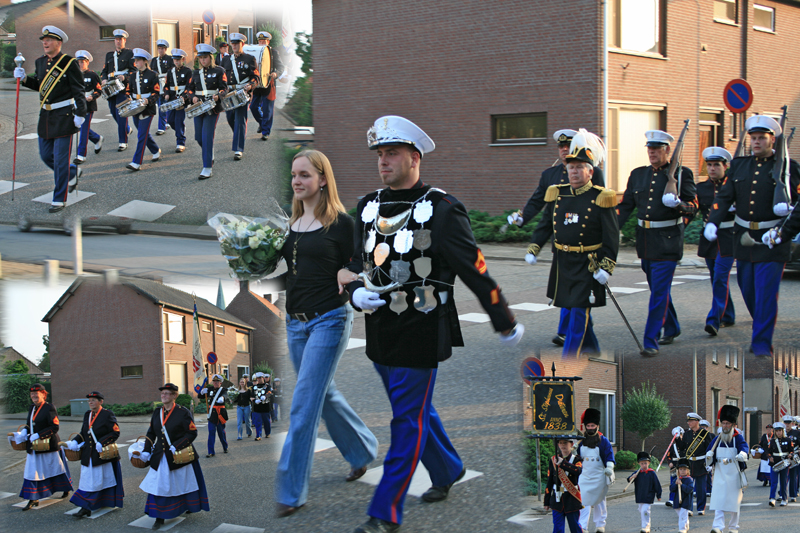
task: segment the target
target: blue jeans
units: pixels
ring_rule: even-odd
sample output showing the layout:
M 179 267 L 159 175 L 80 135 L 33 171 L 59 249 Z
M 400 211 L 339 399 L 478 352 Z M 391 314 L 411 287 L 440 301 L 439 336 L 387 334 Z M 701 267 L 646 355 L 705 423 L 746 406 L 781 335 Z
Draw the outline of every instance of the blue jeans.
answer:
M 320 416 L 325 420 L 328 433 L 345 460 L 354 468 L 364 467 L 377 457 L 377 440 L 338 390 L 333 379 L 339 360 L 346 349 L 353 323 L 353 308 L 347 304 L 306 322 L 287 317 L 287 339 L 290 357 L 297 374 L 297 379 L 290 412 L 290 425 L 277 470 L 276 479 L 276 498 L 279 503 L 294 507 L 306 503 Z
M 242 428 L 244 423 L 248 437 L 252 435 L 252 432 L 250 420 L 251 406 L 237 406 L 237 434 L 238 438 L 242 438 Z

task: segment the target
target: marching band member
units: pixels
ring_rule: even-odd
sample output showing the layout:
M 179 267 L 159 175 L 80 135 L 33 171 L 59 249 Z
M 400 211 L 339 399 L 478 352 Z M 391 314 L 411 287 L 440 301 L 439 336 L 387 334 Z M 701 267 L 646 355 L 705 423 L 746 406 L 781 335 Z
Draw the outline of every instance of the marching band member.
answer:
M 621 228 L 637 208 L 636 249 L 651 292 L 643 342 L 642 356 L 657 356 L 659 345 L 671 344 L 681 333 L 677 315 L 673 305 L 670 291 L 675 269 L 683 253 L 684 217 L 692 217 L 696 211 L 695 185 L 692 170 L 682 166 L 682 177 L 677 196 L 665 192 L 668 181 L 672 135 L 660 130 L 645 131 L 647 150 L 650 166 L 636 168 L 631 172 L 622 201 L 618 207 L 618 223 Z
M 218 46 L 219 51 L 214 54 L 214 64 L 218 66 L 222 65 L 222 60 L 224 57 L 229 55 L 229 44 L 226 42 L 220 42 Z
M 587 408 L 581 417 L 581 423 L 585 428 L 585 439 L 578 445 L 577 454 L 581 459 L 583 468 L 579 481 L 584 508 L 580 512 L 580 526 L 584 531 L 588 531 L 588 522 L 593 509 L 596 533 L 605 533 L 607 514 L 606 496 L 610 485 L 615 481 L 615 460 L 612 446 L 609 440 L 599 430 L 601 415 L 599 410 L 592 408 Z
M 59 422 L 55 406 L 45 401 L 48 393 L 43 386 L 37 383 L 29 388 L 32 404 L 28 410 L 25 427 L 11 437 L 18 443 L 26 442 L 26 460 L 24 470 L 24 479 L 20 497 L 29 500 L 23 511 L 27 511 L 33 507 L 38 507 L 40 498 L 46 498 L 57 492 L 63 492 L 62 498 L 66 498 L 72 490 L 71 477 L 65 456 L 58 446 L 58 436 Z M 35 441 L 50 439 L 48 451 L 38 452 L 33 450 L 32 445 Z
M 565 521 L 568 525 L 571 533 L 582 533 L 578 520 L 582 506 L 580 490 L 578 488 L 578 480 L 582 470 L 581 458 L 573 453 L 574 441 L 580 437 L 555 437 L 556 453 L 552 458 L 548 465 L 547 481 L 544 499 L 544 511 L 552 510 L 553 533 L 565 533 Z
M 249 94 L 260 78 L 255 58 L 251 55 L 243 52 L 243 47 L 247 40 L 246 36 L 240 33 L 230 33 L 230 39 L 234 54 L 223 58 L 221 66 L 225 69 L 230 92 L 244 89 Z M 247 105 L 243 105 L 226 112 L 227 120 L 233 132 L 232 149 L 234 153 L 234 160 L 242 160 L 246 134 L 247 116 Z
M 90 410 L 84 414 L 83 423 L 80 433 L 72 440 L 66 441 L 69 450 L 81 452 L 81 474 L 79 486 L 70 501 L 81 509 L 74 515 L 78 518 L 91 517 L 92 511 L 107 507 L 123 507 L 124 492 L 119 457 L 112 459 L 103 459 L 99 456 L 104 447 L 116 442 L 121 434 L 113 411 L 103 408 L 104 397 L 101 393 L 94 391 L 87 395 Z
M 148 68 L 148 62 L 152 59 L 148 52 L 140 48 L 135 48 L 133 52 L 136 72 L 129 77 L 126 93 L 131 99 L 144 101 L 148 104 L 141 113 L 133 116 L 134 125 L 137 129 L 137 145 L 132 162 L 125 167 L 133 171 L 140 170 L 144 155 L 145 146 L 152 154 L 152 162 L 160 160 L 161 151 L 149 132 L 149 128 L 156 111 L 156 102 L 158 98 L 159 80 L 155 72 Z
M 192 79 L 192 70 L 184 65 L 187 53 L 180 49 L 172 49 L 171 54 L 174 66 L 167 75 L 166 84 L 166 90 L 163 98 L 165 102 L 173 101 L 177 98 L 184 99 L 184 106 L 187 105 L 186 98 L 186 91 Z M 175 151 L 177 153 L 182 153 L 185 149 L 186 140 L 185 133 L 185 122 L 186 110 L 182 109 L 169 111 L 166 118 L 168 126 L 172 128 L 175 132 L 177 145 Z
M 173 58 L 166 53 L 169 46 L 168 40 L 160 39 L 157 42 L 157 57 L 153 57 L 149 67 L 157 74 L 159 86 L 158 106 L 162 105 L 165 101 L 164 96 L 168 83 L 167 77 L 169 73 L 174 67 Z M 167 122 L 168 117 L 166 113 L 162 113 L 159 107 L 158 114 L 158 119 L 156 135 L 163 135 L 168 127 Z
M 677 445 L 681 457 L 687 460 L 692 478 L 697 500 L 697 506 L 698 514 L 702 516 L 705 512 L 707 496 L 707 482 L 709 478 L 705 463 L 705 454 L 712 439 L 712 435 L 707 430 L 700 428 L 700 415 L 691 411 L 687 416 L 687 423 L 688 429 L 681 434 L 680 439 L 676 439 Z M 692 515 L 692 509 L 690 505 L 688 514 Z
M 711 509 L 715 511 L 712 533 L 721 533 L 726 527 L 726 512 L 732 515 L 727 524 L 729 533 L 738 532 L 738 525 L 743 485 L 744 471 L 748 457 L 749 447 L 742 434 L 736 427 L 740 410 L 736 406 L 725 405 L 720 409 L 718 417 L 720 421 L 721 431 L 712 441 L 709 445 L 705 461 L 706 466 L 714 468 L 714 483 L 709 504 Z
M 550 185 L 544 198 L 546 204 L 544 215 L 535 230 L 525 258 L 529 264 L 534 265 L 541 248 L 552 236 L 554 252 L 547 292 L 548 297 L 553 299 L 554 305 L 567 311 L 564 329 L 566 334 L 563 346 L 563 355 L 579 355 L 584 352 L 597 353 L 601 350 L 592 325 L 591 308 L 605 306 L 605 285 L 614 269 L 619 246 L 619 232 L 615 210 L 616 192 L 591 184 L 592 172 L 605 158 L 605 146 L 596 135 L 581 129 L 571 141 L 571 153 L 565 157 L 569 179 L 568 184 Z
M 259 125 L 257 132 L 262 134 L 261 140 L 267 141 L 271 132 L 276 94 L 275 80 L 283 67 L 280 57 L 276 50 L 269 46 L 272 37 L 270 33 L 265 31 L 261 31 L 257 33 L 258 45 L 265 46 L 264 54 L 269 53 L 270 59 L 270 69 L 268 83 L 267 87 L 257 86 L 253 89 L 250 107 L 251 112 L 254 118 Z
M 635 489 L 635 501 L 637 504 L 640 515 L 641 525 L 640 533 L 650 533 L 651 523 L 651 508 L 657 498 L 660 502 L 662 495 L 662 487 L 655 471 L 649 468 L 650 464 L 650 455 L 647 451 L 642 451 L 637 454 L 637 462 L 641 468 L 628 477 L 628 482 L 633 482 Z
M 733 326 L 735 322 L 735 313 L 734 304 L 730 296 L 730 274 L 733 264 L 735 207 L 732 207 L 721 224 L 716 241 L 709 241 L 701 234 L 698 248 L 698 256 L 703 257 L 708 267 L 712 286 L 712 305 L 706 320 L 705 331 L 715 337 L 721 327 Z M 733 156 L 722 147 L 707 147 L 702 154 L 708 173 L 709 179 L 696 185 L 698 203 L 704 222 L 707 223 L 710 211 L 713 205 L 715 196 L 724 182 L 727 169 Z
M 54 26 L 45 26 L 40 37 L 45 54 L 35 60 L 35 73 L 27 78 L 22 67 L 15 68 L 14 77 L 20 79 L 21 86 L 40 92 L 40 105 L 38 126 L 39 150 L 42 161 L 54 171 L 55 186 L 49 213 L 57 213 L 65 208 L 68 193 L 75 190 L 82 172 L 75 164 L 69 164 L 72 147 L 72 135 L 80 130 L 86 113 L 86 105 L 83 76 L 79 67 L 72 57 L 61 52 L 62 46 L 68 39 L 66 33 Z
M 784 422 L 787 426 L 786 433 L 787 437 L 791 439 L 795 450 L 800 450 L 800 427 L 797 423 L 797 418 L 790 415 L 784 415 Z M 800 482 L 800 465 L 794 464 L 789 470 L 788 476 L 789 480 L 789 503 L 795 503 L 797 499 Z
M 223 448 L 223 453 L 228 453 L 228 445 L 225 425 L 228 419 L 228 414 L 225 405 L 228 398 L 226 389 L 221 386 L 223 379 L 221 375 L 215 374 L 212 379 L 212 389 L 203 388 L 198 396 L 198 400 L 203 400 L 208 399 L 208 427 L 209 431 L 208 444 L 208 451 L 207 458 L 215 457 L 215 445 L 216 435 L 219 434 L 219 438 Z
M 781 462 L 788 459 L 794 449 L 793 442 L 789 437 L 785 435 L 785 426 L 783 422 L 775 422 L 773 425 L 774 433 L 774 437 L 771 441 L 768 450 L 769 457 L 768 462 L 772 468 L 771 472 L 770 489 L 770 498 L 769 503 L 770 507 L 775 507 L 776 501 L 776 492 L 779 488 L 779 494 L 781 498 L 780 506 L 786 506 L 788 501 L 787 496 L 787 485 L 789 469 L 784 467 L 776 472 L 775 467 Z
M 83 74 L 85 96 L 87 104 L 87 113 L 84 121 L 81 126 L 76 158 L 72 163 L 79 164 L 83 163 L 86 159 L 88 141 L 94 143 L 95 154 L 99 153 L 102 148 L 103 141 L 103 137 L 90 129 L 93 115 L 97 110 L 97 101 L 101 94 L 101 81 L 98 75 L 89 69 L 89 64 L 93 59 L 92 55 L 86 50 L 80 50 L 76 52 L 75 57 Z
M 196 45 L 197 57 L 201 67 L 193 73 L 191 84 L 187 91 L 187 97 L 195 104 L 212 98 L 217 103 L 208 113 L 204 113 L 194 118 L 195 139 L 202 149 L 203 168 L 198 179 L 203 180 L 212 177 L 212 168 L 214 160 L 214 141 L 216 125 L 221 111 L 221 99 L 225 95 L 227 84 L 225 70 L 221 67 L 212 65 L 214 48 L 210 45 L 203 43 Z
M 270 401 L 272 394 L 272 387 L 266 380 L 266 375 L 258 371 L 254 376 L 257 382 L 253 385 L 254 401 L 252 416 L 256 431 L 256 436 L 255 441 L 260 441 L 263 427 L 264 438 L 270 438 L 271 430 L 270 407 Z
M 153 413 L 144 450 L 141 455 L 142 460 L 150 463 L 150 467 L 139 488 L 148 494 L 144 513 L 155 518 L 153 529 L 159 529 L 166 519 L 174 518 L 186 513 L 195 513 L 202 510 L 209 511 L 208 495 L 196 451 L 191 443 L 197 438 L 197 429 L 189 410 L 175 403 L 178 393 L 178 387 L 170 382 L 160 387 L 162 406 Z M 191 448 L 192 459 L 189 463 L 175 464 L 175 454 L 187 448 Z
M 129 34 L 124 30 L 116 28 L 113 32 L 115 46 L 115 50 L 106 54 L 104 66 L 101 72 L 101 78 L 104 82 L 118 77 L 125 85 L 127 76 L 135 71 L 133 60 L 133 51 L 124 47 Z M 125 100 L 125 93 L 121 91 L 108 99 L 109 110 L 118 127 L 118 136 L 119 144 L 118 151 L 127 150 L 128 136 L 131 132 L 127 117 L 121 117 L 117 108 L 118 104 Z
M 753 115 L 744 124 L 750 136 L 752 155 L 734 159 L 728 171 L 727 178 L 718 192 L 704 232 L 706 239 L 713 241 L 731 206 L 736 204 L 735 225 L 735 255 L 737 262 L 737 279 L 746 305 L 753 319 L 751 350 L 757 356 L 772 356 L 772 341 L 778 310 L 778 297 L 782 273 L 791 253 L 791 243 L 776 241 L 768 246 L 741 246 L 740 238 L 746 233 L 757 242 L 774 235 L 770 228 L 774 229 L 788 212 L 788 206 L 774 205 L 775 182 L 771 174 L 775 160 L 773 149 L 775 136 L 781 134 L 780 123 L 764 115 Z M 791 159 L 789 192 L 791 203 L 797 200 L 797 190 L 800 185 L 800 165 Z

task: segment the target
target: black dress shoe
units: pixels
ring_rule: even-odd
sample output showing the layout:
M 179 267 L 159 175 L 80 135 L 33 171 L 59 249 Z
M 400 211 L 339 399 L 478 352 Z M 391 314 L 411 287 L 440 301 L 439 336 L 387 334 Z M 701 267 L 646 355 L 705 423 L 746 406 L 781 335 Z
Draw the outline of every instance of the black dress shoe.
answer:
M 668 500 L 665 502 L 665 506 L 670 507 L 670 508 L 673 507 L 673 502 L 672 502 Z
M 215 456 L 215 454 L 209 454 L 205 457 L 210 458 Z
M 400 525 L 377 518 L 371 517 L 369 520 L 354 530 L 354 533 L 389 533 L 397 531 L 400 529 Z
M 164 523 L 164 519 L 162 518 L 156 518 L 156 519 L 152 527 L 153 530 L 158 530 Z
M 68 497 L 70 492 L 71 491 L 64 491 L 61 497 L 61 499 L 64 499 Z
M 277 503 L 276 511 L 275 516 L 278 518 L 282 518 L 287 517 L 295 513 L 304 506 L 302 505 L 294 507 L 279 503 Z
M 90 517 L 91 515 L 91 511 L 85 508 L 80 508 L 78 512 L 74 515 L 77 518 Z
M 658 342 L 659 345 L 669 345 L 673 343 L 675 338 L 679 336 L 680 335 L 675 335 L 671 336 L 665 336 L 659 339 Z
M 722 322 L 721 325 L 722 328 L 732 327 L 735 326 L 735 322 Z
M 709 335 L 713 336 L 717 336 L 718 331 L 714 326 L 710 324 L 706 324 L 705 329 L 705 330 Z
M 57 213 L 65 209 L 65 205 L 51 205 L 49 209 L 48 208 L 49 213 Z
M 565 341 L 565 335 L 563 335 L 557 334 L 557 335 L 553 337 L 551 342 L 555 345 L 558 346 L 562 346 L 563 348 Z
M 257 133 L 261 133 L 262 132 L 262 128 L 260 125 L 257 129 Z
M 30 500 L 27 505 L 23 508 L 23 511 L 27 511 L 34 507 L 38 507 L 39 505 L 39 500 Z
M 653 357 L 658 355 L 659 351 L 658 349 L 652 348 L 645 348 L 639 353 L 643 356 L 648 357 Z
M 466 473 L 466 468 L 464 467 L 461 472 L 453 482 L 444 486 L 433 486 L 422 495 L 422 499 L 427 502 L 432 503 L 442 501 L 447 498 L 450 489 L 453 485 L 464 477 Z
M 360 478 L 365 474 L 367 470 L 366 466 L 359 468 L 352 468 L 345 480 L 348 482 L 354 481 Z
M 223 453 L 226 454 L 228 453 L 228 450 L 226 449 L 224 449 Z

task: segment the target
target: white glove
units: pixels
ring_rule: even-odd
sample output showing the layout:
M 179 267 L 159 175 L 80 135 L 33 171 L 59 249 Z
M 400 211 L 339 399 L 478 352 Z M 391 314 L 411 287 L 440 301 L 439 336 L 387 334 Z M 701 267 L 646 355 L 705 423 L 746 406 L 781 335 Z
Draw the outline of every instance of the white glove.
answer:
M 24 68 L 20 67 L 16 67 L 14 70 L 14 77 L 18 79 L 24 78 L 26 75 Z
M 678 437 L 684 434 L 684 430 L 682 427 L 678 426 L 672 430 L 672 435 L 677 438 Z
M 730 212 L 734 212 L 736 211 L 736 207 L 735 205 L 731 205 L 728 210 Z
M 773 206 L 773 211 L 776 216 L 781 217 L 788 215 L 791 211 L 788 204 L 784 202 L 782 202 Z
M 603 285 L 606 285 L 608 281 L 610 276 L 608 272 L 604 269 L 600 268 L 593 273 L 593 278 Z
M 27 439 L 27 435 L 22 432 L 15 432 L 13 436 L 14 440 L 17 444 L 20 444 L 24 443 Z
M 507 220 L 509 225 L 514 224 L 521 227 L 523 222 L 523 218 L 522 217 L 518 212 L 513 213 L 507 217 Z
M 711 473 L 713 469 L 712 468 L 711 466 L 707 466 L 705 467 L 708 473 Z
M 743 451 L 742 451 L 735 457 L 741 462 L 746 462 L 748 458 L 747 453 Z
M 525 261 L 530 265 L 534 265 L 537 263 L 537 259 L 535 255 L 529 253 L 525 255 Z
M 385 300 L 381 299 L 380 294 L 368 290 L 360 286 L 353 294 L 353 303 L 359 308 L 363 310 L 374 310 L 386 304 Z
M 675 208 L 679 206 L 681 202 L 679 198 L 675 195 L 670 193 L 662 196 L 662 203 L 667 207 L 671 208 Z
M 68 446 L 68 449 L 72 451 L 79 451 L 83 445 L 84 444 L 83 442 L 79 443 L 77 441 L 71 440 L 67 442 Z
M 73 120 L 76 127 L 80 128 L 84 122 L 85 120 L 85 118 L 84 117 L 74 116 L 74 118 Z
M 172 444 L 169 448 L 170 451 L 173 455 L 177 453 L 177 451 L 173 445 Z
M 206 388 L 202 388 L 200 392 L 204 395 L 208 393 L 208 389 Z
M 221 397 L 217 399 L 217 403 L 220 404 L 224 403 L 224 399 L 225 398 Z
M 711 223 L 707 223 L 703 234 L 706 240 L 713 242 L 717 239 L 717 228 L 715 224 Z
M 101 443 L 97 442 L 95 447 L 98 453 L 101 453 L 103 448 Z
M 614 483 L 615 479 L 614 466 L 616 465 L 610 461 L 606 463 L 606 468 L 604 469 L 604 473 L 608 479 L 606 484 L 610 485 Z
M 761 239 L 763 244 L 767 245 L 771 250 L 774 245 L 781 244 L 782 240 L 778 232 L 777 228 L 770 228 L 767 232 L 763 234 Z
M 512 347 L 517 345 L 521 339 L 524 333 L 525 329 L 523 325 L 518 323 L 512 330 L 508 335 L 500 334 L 500 342 L 505 346 Z
M 261 400 L 260 399 L 256 399 L 255 402 L 256 404 L 260 404 L 261 402 Z
M 705 459 L 706 469 L 710 468 L 713 462 L 714 456 L 714 452 L 710 451 L 706 454 Z
M 29 439 L 31 443 L 39 439 L 39 434 L 37 433 L 33 433 L 35 434 L 30 435 Z
M 151 453 L 149 452 L 141 452 L 140 455 L 140 459 L 145 462 L 149 462 L 151 457 Z

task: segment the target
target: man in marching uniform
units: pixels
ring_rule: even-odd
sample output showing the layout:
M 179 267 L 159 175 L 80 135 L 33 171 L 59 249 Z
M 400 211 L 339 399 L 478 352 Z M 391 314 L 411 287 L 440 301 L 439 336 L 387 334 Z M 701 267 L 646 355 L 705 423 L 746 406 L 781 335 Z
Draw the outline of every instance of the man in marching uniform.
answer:
M 792 454 L 795 449 L 793 441 L 785 434 L 785 425 L 782 421 L 773 423 L 774 432 L 774 436 L 767 451 L 769 456 L 768 461 L 771 467 L 770 492 L 770 498 L 769 503 L 770 507 L 775 507 L 776 501 L 776 492 L 781 498 L 780 506 L 786 506 L 788 501 L 787 494 L 788 475 L 789 473 L 788 463 Z
M 87 113 L 84 121 L 81 126 L 79 140 L 76 157 L 73 162 L 78 165 L 84 162 L 86 157 L 88 141 L 94 143 L 95 154 L 99 153 L 102 148 L 103 140 L 103 136 L 91 130 L 91 123 L 93 115 L 97 110 L 97 101 L 101 94 L 101 81 L 98 75 L 89 69 L 89 64 L 93 59 L 92 55 L 86 50 L 80 50 L 76 52 L 75 57 L 83 74 L 84 86 L 84 92 L 87 104 Z
M 225 405 L 228 398 L 226 389 L 221 386 L 223 379 L 221 375 L 215 374 L 212 379 L 212 389 L 203 388 L 198 396 L 198 400 L 208 400 L 208 428 L 209 432 L 208 443 L 208 451 L 207 458 L 215 457 L 215 445 L 216 435 L 218 434 L 224 453 L 228 453 L 228 445 L 225 428 L 226 423 L 228 419 L 228 414 Z
M 775 229 L 789 212 L 789 206 L 782 202 L 775 204 L 774 197 L 776 185 L 772 175 L 775 158 L 773 147 L 776 135 L 782 134 L 780 124 L 772 118 L 762 115 L 754 115 L 746 121 L 745 126 L 750 136 L 753 155 L 734 159 L 728 171 L 728 176 L 717 195 L 704 232 L 705 238 L 711 241 L 717 238 L 718 229 L 727 216 L 730 206 L 736 205 L 734 234 L 735 254 L 737 261 L 737 278 L 743 298 L 753 320 L 751 351 L 758 356 L 772 356 L 772 341 L 778 310 L 778 296 L 783 269 L 791 254 L 791 243 L 777 240 L 773 243 L 769 239 L 775 235 Z M 800 182 L 800 165 L 792 159 L 789 164 L 788 200 L 795 203 Z M 768 246 L 742 246 L 741 237 L 759 242 L 764 238 Z
M 127 76 L 136 71 L 133 61 L 133 51 L 124 47 L 129 34 L 124 30 L 116 28 L 113 32 L 115 46 L 115 50 L 106 54 L 104 66 L 101 72 L 101 80 L 105 82 L 115 79 L 120 79 L 124 86 L 127 82 Z M 121 117 L 116 106 L 126 99 L 126 94 L 122 91 L 108 98 L 108 104 L 110 112 L 118 127 L 118 136 L 119 144 L 118 151 L 127 150 L 128 136 L 131 132 L 127 117 Z
M 168 40 L 160 39 L 157 42 L 157 56 L 152 58 L 150 68 L 157 74 L 159 86 L 158 106 L 162 105 L 165 101 L 164 96 L 168 83 L 167 76 L 174 66 L 173 58 L 166 53 L 169 46 Z M 168 127 L 167 120 L 168 118 L 167 113 L 162 113 L 159 107 L 157 128 L 156 135 L 163 135 Z
M 186 91 L 192 79 L 192 70 L 184 65 L 187 53 L 180 49 L 172 49 L 171 54 L 174 66 L 167 75 L 165 93 L 163 97 L 165 102 L 170 102 L 179 98 L 184 100 L 184 109 L 172 110 L 167 113 L 167 124 L 175 131 L 176 139 L 176 153 L 182 153 L 185 149 L 186 140 L 185 133 L 185 122 L 187 99 Z
M 259 81 L 260 77 L 255 58 L 251 55 L 243 52 L 243 47 L 247 40 L 246 35 L 239 33 L 230 33 L 230 39 L 234 54 L 222 58 L 221 66 L 225 69 L 229 87 L 229 92 L 244 90 L 248 95 Z M 245 104 L 226 112 L 227 120 L 233 132 L 232 149 L 234 153 L 234 160 L 242 160 L 245 142 L 248 106 Z
M 94 391 L 87 395 L 90 410 L 85 413 L 80 434 L 65 443 L 70 451 L 81 451 L 81 474 L 79 486 L 70 501 L 81 509 L 74 515 L 78 518 L 90 517 L 93 511 L 106 507 L 123 507 L 124 491 L 119 456 L 104 459 L 101 455 L 103 448 L 115 443 L 119 439 L 120 430 L 113 412 L 103 408 L 104 397 L 101 393 Z
M 728 533 L 738 533 L 740 508 L 744 488 L 748 485 L 744 471 L 747 466 L 749 447 L 743 435 L 737 428 L 738 417 L 740 412 L 740 408 L 730 405 L 723 405 L 719 412 L 718 416 L 721 432 L 709 443 L 705 457 L 705 466 L 714 468 L 714 482 L 709 503 L 710 509 L 715 511 L 712 533 L 721 533 L 728 526 Z M 730 514 L 730 520 L 726 520 L 726 513 Z
M 581 459 L 572 452 L 575 441 L 583 437 L 555 437 L 556 453 L 548 464 L 547 480 L 544 498 L 544 511 L 552 510 L 553 526 L 553 533 L 565 533 L 565 521 L 568 525 L 571 533 L 582 533 L 578 520 L 580 511 L 582 507 L 580 490 L 578 488 L 578 480 L 582 470 Z
M 786 426 L 786 435 L 792 440 L 794 449 L 796 455 L 800 450 L 800 427 L 797 423 L 797 418 L 787 414 L 783 419 Z M 788 476 L 789 480 L 789 503 L 795 503 L 797 499 L 800 479 L 800 463 L 795 462 L 789 470 Z
M 637 212 L 636 249 L 651 292 L 643 341 L 644 349 L 641 355 L 650 356 L 658 355 L 659 345 L 671 344 L 681 333 L 679 322 L 672 302 L 670 290 L 677 262 L 682 258 L 683 250 L 684 217 L 693 217 L 697 209 L 693 172 L 688 167 L 681 167 L 682 173 L 677 196 L 666 192 L 671 149 L 669 144 L 675 139 L 672 135 L 660 130 L 645 131 L 647 150 L 650 166 L 635 168 L 629 177 L 623 199 L 618 208 L 618 223 L 621 228 L 636 208 Z
M 187 89 L 187 97 L 194 104 L 212 99 L 216 104 L 209 112 L 200 114 L 194 118 L 195 139 L 201 147 L 203 167 L 198 180 L 204 180 L 212 177 L 212 168 L 214 160 L 214 137 L 219 114 L 222 110 L 221 101 L 227 91 L 227 79 L 224 68 L 212 65 L 214 48 L 210 45 L 202 43 L 196 46 L 197 57 L 201 67 L 193 73 L 191 84 Z
M 384 471 L 368 511 L 371 519 L 354 531 L 364 533 L 393 532 L 401 527 L 404 500 L 412 477 L 420 460 L 429 472 L 433 486 L 421 496 L 424 502 L 437 502 L 446 499 L 452 486 L 466 474 L 464 464 L 454 448 L 432 403 L 438 364 L 451 356 L 453 346 L 463 346 L 453 293 L 456 274 L 474 292 L 504 344 L 514 346 L 521 338 L 524 328 L 517 324 L 497 283 L 490 277 L 483 255 L 475 243 L 465 207 L 456 198 L 421 181 L 420 174 L 421 159 L 436 148 L 434 142 L 421 128 L 403 117 L 387 116 L 377 119 L 367 133 L 368 147 L 377 152 L 379 173 L 385 188 L 367 195 L 358 203 L 354 235 L 355 247 L 351 262 L 339 274 L 339 284 L 347 286 L 352 303 L 358 310 L 375 311 L 365 316 L 367 344 L 366 353 L 379 373 L 392 405 L 391 443 L 384 462 Z
M 263 427 L 264 438 L 270 438 L 271 430 L 270 405 L 270 400 L 273 393 L 271 385 L 266 380 L 266 374 L 259 372 L 255 374 L 256 383 L 253 386 L 254 400 L 254 404 L 252 412 L 252 416 L 256 431 L 256 441 L 260 441 Z
M 592 408 L 587 408 L 581 416 L 581 423 L 585 430 L 585 439 L 578 445 L 577 454 L 581 459 L 583 468 L 579 482 L 584 507 L 580 512 L 580 525 L 584 531 L 588 531 L 588 522 L 593 509 L 594 511 L 593 521 L 596 527 L 596 533 L 605 533 L 607 514 L 606 496 L 610 485 L 615 482 L 615 460 L 612 446 L 609 440 L 599 430 L 601 415 L 599 410 Z
M 683 432 L 679 440 L 676 439 L 678 448 L 681 457 L 689 461 L 690 474 L 694 481 L 694 486 L 697 503 L 698 515 L 704 515 L 706 506 L 708 474 L 705 463 L 705 454 L 712 439 L 712 435 L 707 430 L 700 428 L 700 415 L 691 411 L 687 416 L 687 423 L 688 429 Z
M 39 92 L 40 105 L 38 126 L 39 150 L 41 159 L 54 173 L 55 186 L 49 213 L 55 213 L 65 209 L 68 193 L 76 190 L 82 170 L 74 164 L 69 164 L 72 147 L 72 135 L 81 129 L 86 113 L 86 103 L 83 76 L 79 67 L 73 58 L 61 52 L 62 45 L 68 40 L 66 33 L 54 26 L 45 26 L 40 37 L 44 51 L 44 55 L 36 59 L 34 75 L 26 77 L 23 67 L 14 68 L 14 76 L 19 79 L 22 86 Z
M 126 168 L 132 171 L 139 171 L 143 160 L 145 147 L 151 152 L 153 163 L 160 159 L 161 151 L 149 131 L 152 120 L 156 113 L 156 103 L 158 99 L 159 85 L 159 79 L 156 73 L 148 68 L 148 63 L 151 59 L 151 55 L 146 51 L 140 48 L 135 48 L 133 53 L 136 72 L 129 77 L 126 93 L 131 99 L 146 102 L 146 106 L 143 111 L 133 116 L 134 125 L 137 129 L 137 144 L 132 161 Z
M 515 224 L 521 228 L 534 218 L 544 208 L 546 192 L 550 186 L 570 183 L 566 167 L 566 158 L 571 152 L 570 146 L 576 131 L 571 129 L 563 129 L 555 132 L 553 138 L 557 144 L 559 158 L 556 164 L 543 171 L 536 189 L 522 210 L 515 212 L 508 216 L 508 224 Z M 569 313 L 567 308 L 562 307 L 557 334 L 551 341 L 558 346 L 563 346 L 567 331 Z M 591 181 L 593 185 L 604 187 L 604 179 L 602 169 L 594 167 L 591 174 Z
M 278 73 L 284 69 L 278 52 L 269 46 L 272 37 L 270 33 L 265 31 L 261 31 L 257 33 L 258 44 L 266 47 L 263 53 L 269 54 L 270 60 L 270 72 L 261 74 L 268 74 L 268 82 L 266 86 L 258 86 L 253 90 L 250 108 L 252 114 L 259 126 L 257 131 L 262 134 L 261 139 L 266 142 L 270 135 L 273 121 L 274 107 L 276 96 L 276 90 L 275 81 L 278 77 Z
M 701 234 L 698 250 L 698 256 L 703 257 L 708 267 L 712 286 L 712 306 L 706 320 L 705 331 L 715 337 L 721 327 L 733 326 L 735 322 L 735 310 L 730 295 L 730 274 L 733 264 L 735 206 L 729 210 L 720 226 L 717 241 L 709 241 Z M 708 217 L 716 195 L 723 183 L 727 169 L 732 157 L 728 151 L 720 147 L 708 147 L 702 153 L 708 173 L 708 180 L 697 184 L 696 188 L 699 207 L 704 223 L 708 223 Z
M 590 184 L 593 171 L 605 158 L 605 147 L 596 135 L 581 129 L 571 141 L 571 153 L 565 157 L 570 183 L 549 186 L 544 199 L 546 203 L 544 214 L 534 233 L 525 258 L 530 265 L 536 264 L 541 247 L 552 237 L 555 251 L 548 284 L 547 296 L 553 300 L 554 305 L 567 311 L 563 355 L 579 355 L 584 352 L 597 353 L 601 350 L 593 329 L 591 308 L 605 306 L 605 285 L 613 272 L 619 247 L 619 232 L 615 210 L 616 192 Z

